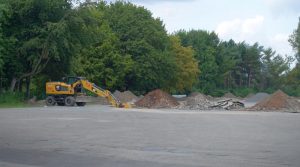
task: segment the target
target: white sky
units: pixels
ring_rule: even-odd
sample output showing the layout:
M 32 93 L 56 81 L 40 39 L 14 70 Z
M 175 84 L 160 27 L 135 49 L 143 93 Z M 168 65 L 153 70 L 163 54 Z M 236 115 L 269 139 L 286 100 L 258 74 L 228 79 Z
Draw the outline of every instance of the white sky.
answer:
M 279 53 L 283 55 L 287 54 L 292 56 L 293 52 L 287 40 L 289 36 L 297 26 L 300 15 L 300 0 L 128 0 L 138 5 L 144 6 L 152 12 L 154 17 L 158 17 L 162 19 L 169 34 L 181 29 L 189 30 L 192 29 L 200 29 L 217 32 L 219 36 L 222 40 L 228 40 L 232 38 L 237 42 L 242 41 L 252 44 L 256 42 L 266 47 L 271 47 Z

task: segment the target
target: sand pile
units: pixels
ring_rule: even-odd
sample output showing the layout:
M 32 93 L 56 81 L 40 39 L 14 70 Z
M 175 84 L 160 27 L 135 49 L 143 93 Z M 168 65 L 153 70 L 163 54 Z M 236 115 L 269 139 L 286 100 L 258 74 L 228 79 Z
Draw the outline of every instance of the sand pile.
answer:
M 250 110 L 269 111 L 281 111 L 296 112 L 300 112 L 300 102 L 294 98 L 287 95 L 283 92 L 280 90 L 278 90 L 269 97 L 256 104 L 256 105 L 250 108 Z
M 179 104 L 174 97 L 173 97 L 167 93 L 159 89 L 152 91 L 147 94 L 141 99 L 134 104 L 139 107 L 154 108 L 173 108 L 179 105 Z
M 112 94 L 123 103 L 132 103 L 136 102 L 139 98 L 134 94 L 130 91 L 121 92 L 117 90 Z
M 180 109 L 197 110 L 207 110 L 211 108 L 209 107 L 214 105 L 214 103 L 209 100 L 206 95 L 204 95 L 200 93 L 196 92 L 189 95 L 186 99 L 186 100 L 180 103 L 180 106 L 177 107 Z

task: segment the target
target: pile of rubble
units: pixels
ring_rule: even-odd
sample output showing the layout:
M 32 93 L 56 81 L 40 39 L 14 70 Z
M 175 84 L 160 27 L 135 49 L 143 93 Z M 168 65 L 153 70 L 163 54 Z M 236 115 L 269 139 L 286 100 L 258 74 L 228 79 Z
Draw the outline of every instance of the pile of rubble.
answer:
M 179 104 L 174 97 L 173 97 L 167 93 L 159 89 L 152 91 L 147 94 L 141 99 L 134 104 L 138 107 L 153 108 L 174 108 L 179 105 Z
M 208 110 L 217 109 L 234 110 L 244 108 L 244 104 L 243 103 L 238 101 L 235 99 L 231 99 L 227 97 L 225 99 L 224 97 L 220 98 L 213 98 L 212 96 L 208 96 L 197 92 L 189 95 L 184 101 L 180 101 L 180 105 L 177 107 L 178 109 L 191 110 Z M 231 98 L 233 96 L 232 94 Z
M 180 102 L 180 105 L 176 108 L 180 109 L 189 110 L 207 110 L 211 108 L 209 107 L 213 105 L 213 104 L 206 96 L 200 93 L 193 93 L 189 95 L 185 100 Z
M 212 109 L 219 109 L 232 110 L 236 110 L 243 109 L 245 107 L 244 103 L 240 102 L 241 101 L 236 101 L 232 99 L 230 99 L 226 100 L 218 101 L 217 104 L 216 104 L 212 106 L 209 107 Z
M 280 90 L 278 90 L 269 97 L 259 102 L 254 106 L 250 108 L 249 109 L 249 110 L 264 111 L 279 111 L 296 112 L 300 112 L 300 102 L 295 98 L 289 96 Z
M 139 98 L 134 94 L 130 91 L 121 92 L 117 90 L 112 94 L 123 103 L 132 103 L 136 102 Z

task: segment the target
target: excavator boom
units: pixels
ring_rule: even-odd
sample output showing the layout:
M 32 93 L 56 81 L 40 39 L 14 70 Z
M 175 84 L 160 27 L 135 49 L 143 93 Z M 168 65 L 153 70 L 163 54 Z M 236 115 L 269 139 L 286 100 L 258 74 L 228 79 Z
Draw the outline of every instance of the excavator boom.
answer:
M 110 102 L 112 106 L 118 107 L 122 107 L 122 103 L 115 97 L 113 95 L 109 90 L 105 90 L 99 87 L 93 83 L 92 83 L 87 80 L 81 80 L 82 87 L 85 89 L 90 91 L 91 92 L 92 92 L 97 95 L 102 97 L 106 97 L 109 102 Z

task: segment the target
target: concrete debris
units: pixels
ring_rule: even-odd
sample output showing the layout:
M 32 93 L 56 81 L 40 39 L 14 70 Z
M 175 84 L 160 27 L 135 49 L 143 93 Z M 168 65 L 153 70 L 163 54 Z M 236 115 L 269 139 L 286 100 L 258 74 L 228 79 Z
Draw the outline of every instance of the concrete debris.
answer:
M 179 104 L 174 97 L 173 97 L 167 93 L 159 89 L 155 89 L 157 90 L 152 91 L 147 94 L 141 99 L 134 104 L 138 107 L 153 108 L 174 108 L 179 105 Z
M 211 109 L 218 109 L 233 110 L 237 110 L 241 109 L 245 107 L 244 103 L 243 103 L 239 101 L 235 101 L 231 99 L 228 100 L 218 101 L 216 105 L 210 106 Z
M 185 101 L 180 101 L 180 105 L 177 107 L 178 109 L 189 110 L 205 110 L 220 109 L 231 110 L 235 110 L 239 109 L 244 108 L 244 104 L 236 99 L 232 99 L 221 97 L 223 98 L 215 98 L 211 96 L 209 96 L 196 92 L 194 92 L 187 97 Z

